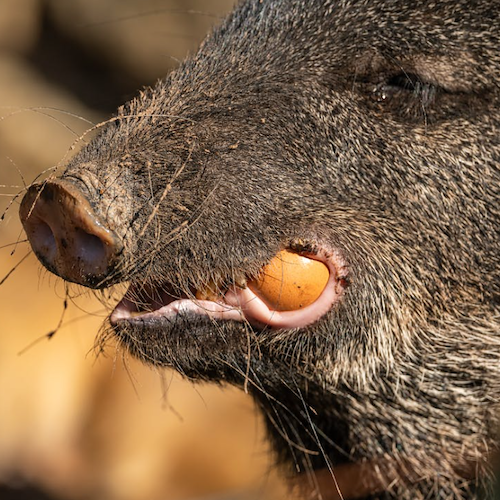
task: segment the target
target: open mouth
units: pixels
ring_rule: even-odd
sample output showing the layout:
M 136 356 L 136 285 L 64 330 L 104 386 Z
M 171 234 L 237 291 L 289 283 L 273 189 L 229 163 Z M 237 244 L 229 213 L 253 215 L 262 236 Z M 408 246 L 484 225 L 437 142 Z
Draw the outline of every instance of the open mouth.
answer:
M 159 320 L 172 321 L 179 315 L 191 313 L 217 320 L 231 320 L 250 323 L 255 328 L 289 329 L 301 328 L 316 322 L 339 301 L 347 284 L 347 268 L 338 256 L 321 251 L 315 254 L 285 250 L 281 250 L 261 271 L 257 277 L 247 280 L 244 285 L 232 284 L 228 286 L 208 285 L 204 290 L 196 290 L 188 294 L 175 294 L 168 283 L 162 283 L 155 286 L 132 284 L 123 298 L 112 313 L 110 319 L 112 325 L 118 325 L 123 322 L 144 324 L 155 323 Z

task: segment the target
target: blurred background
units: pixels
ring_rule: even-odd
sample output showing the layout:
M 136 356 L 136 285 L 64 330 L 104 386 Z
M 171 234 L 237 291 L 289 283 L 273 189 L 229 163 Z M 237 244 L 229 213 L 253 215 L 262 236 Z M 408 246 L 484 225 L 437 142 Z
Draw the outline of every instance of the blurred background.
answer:
M 263 424 L 249 397 L 236 389 L 191 385 L 170 372 L 153 371 L 129 359 L 123 359 L 111 348 L 106 356 L 97 356 L 93 350 L 94 340 L 107 311 L 92 295 L 74 287 L 60 328 L 51 338 L 47 336 L 61 321 L 66 293 L 63 282 L 45 272 L 29 252 L 18 220 L 16 195 L 40 173 L 64 164 L 77 140 L 91 125 L 109 117 L 116 107 L 170 71 L 189 51 L 194 51 L 208 30 L 230 10 L 234 0 L 0 0 L 0 213 L 4 214 L 0 231 L 0 500 L 142 500 L 280 498 L 282 490 L 265 440 Z

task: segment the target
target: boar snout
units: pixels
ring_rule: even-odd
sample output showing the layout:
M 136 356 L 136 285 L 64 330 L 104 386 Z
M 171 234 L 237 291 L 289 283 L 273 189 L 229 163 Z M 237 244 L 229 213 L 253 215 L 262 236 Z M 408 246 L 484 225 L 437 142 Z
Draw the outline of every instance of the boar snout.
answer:
M 53 180 L 37 184 L 30 187 L 22 202 L 20 212 L 21 220 L 33 250 L 42 263 L 50 270 L 68 281 L 95 288 L 106 286 L 106 277 L 112 275 L 122 248 L 120 240 L 98 217 L 81 191 L 68 181 L 62 180 Z

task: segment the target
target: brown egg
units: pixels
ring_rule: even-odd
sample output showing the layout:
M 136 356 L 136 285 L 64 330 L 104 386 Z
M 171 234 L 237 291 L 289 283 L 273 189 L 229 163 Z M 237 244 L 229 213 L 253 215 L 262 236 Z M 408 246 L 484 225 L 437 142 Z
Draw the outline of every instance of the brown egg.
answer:
M 329 279 L 329 268 L 321 262 L 284 249 L 278 253 L 262 270 L 257 278 L 249 283 L 251 290 L 271 308 L 278 311 L 289 311 L 303 308 L 313 303 L 322 293 Z
M 221 299 L 222 295 L 220 287 L 213 281 L 211 280 L 205 288 L 196 292 L 195 296 L 197 300 L 208 300 L 216 302 Z

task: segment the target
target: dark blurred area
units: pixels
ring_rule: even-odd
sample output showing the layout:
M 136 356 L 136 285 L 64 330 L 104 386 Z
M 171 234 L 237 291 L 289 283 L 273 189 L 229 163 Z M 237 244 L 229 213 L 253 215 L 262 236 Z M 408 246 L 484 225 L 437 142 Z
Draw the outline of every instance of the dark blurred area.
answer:
M 9 486 L 0 486 L 0 498 L 3 500 L 52 500 L 53 498 L 37 488 L 18 486 L 19 487 Z
M 99 54 L 94 53 L 58 27 L 56 21 L 51 14 L 50 7 L 46 4 L 40 13 L 40 34 L 38 42 L 27 55 L 27 61 L 41 76 L 57 86 L 67 89 L 86 106 L 107 114 L 113 113 L 116 108 L 134 95 L 142 85 L 155 83 L 151 81 L 143 81 L 121 68 L 115 68 Z
M 64 283 L 44 271 L 28 250 L 18 220 L 18 194 L 37 176 L 62 167 L 74 150 L 87 140 L 84 131 L 112 114 L 116 107 L 172 70 L 190 52 L 194 51 L 206 33 L 230 10 L 234 0 L 1 0 L 0 9 L 0 212 L 4 215 L 0 227 L 0 500 L 157 500 L 282 498 L 282 489 L 270 457 L 261 419 L 249 397 L 236 389 L 191 385 L 174 373 L 154 371 L 139 364 L 111 345 L 106 355 L 97 357 L 93 349 L 96 335 L 116 297 L 103 304 L 92 294 L 77 287 L 66 289 Z M 49 340 L 46 333 L 53 331 L 63 315 L 65 296 L 70 298 L 61 326 Z

